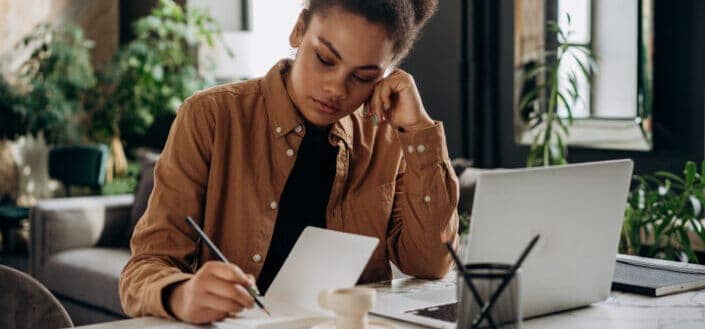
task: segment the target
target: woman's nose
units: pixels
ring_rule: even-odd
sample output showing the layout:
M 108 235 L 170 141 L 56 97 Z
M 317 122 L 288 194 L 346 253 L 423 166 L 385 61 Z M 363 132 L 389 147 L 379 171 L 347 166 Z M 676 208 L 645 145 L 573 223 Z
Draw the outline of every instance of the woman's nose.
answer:
M 337 101 L 345 99 L 347 95 L 347 91 L 345 83 L 345 79 L 339 76 L 335 75 L 329 78 L 324 85 L 324 91 L 328 97 L 332 100 L 336 100 Z

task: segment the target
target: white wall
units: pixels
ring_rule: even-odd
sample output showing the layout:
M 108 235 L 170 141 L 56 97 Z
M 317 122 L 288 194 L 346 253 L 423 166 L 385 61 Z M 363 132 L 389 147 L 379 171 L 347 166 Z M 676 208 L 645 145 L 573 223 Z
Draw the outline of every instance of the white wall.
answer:
M 255 76 L 262 76 L 280 59 L 290 56 L 291 50 L 289 46 L 288 39 L 290 33 L 303 6 L 302 0 L 252 0 L 250 4 L 251 8 L 252 48 L 252 71 Z
M 205 9 L 220 23 L 224 32 L 223 38 L 235 55 L 234 59 L 229 57 L 221 46 L 214 49 L 202 48 L 200 52 L 202 56 L 213 58 L 215 63 L 215 77 L 218 81 L 239 80 L 264 76 L 273 65 L 282 58 L 288 57 L 293 53 L 288 43 L 289 35 L 303 6 L 303 0 L 250 0 L 249 6 L 250 14 L 250 31 L 240 31 L 241 23 L 241 1 L 233 0 L 188 0 L 188 6 Z
M 598 117 L 609 118 L 616 118 L 635 117 L 637 113 L 637 103 L 638 35 L 638 1 L 634 0 L 594 0 L 594 26 L 593 31 L 594 51 L 598 58 L 599 72 L 595 75 L 593 85 L 593 114 Z

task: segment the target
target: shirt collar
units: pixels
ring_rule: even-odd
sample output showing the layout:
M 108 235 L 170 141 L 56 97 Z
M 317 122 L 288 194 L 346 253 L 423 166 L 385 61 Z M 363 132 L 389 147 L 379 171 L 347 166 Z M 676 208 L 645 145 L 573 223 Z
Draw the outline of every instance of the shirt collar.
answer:
M 271 127 L 273 134 L 277 137 L 281 137 L 288 134 L 299 126 L 304 127 L 304 119 L 294 105 L 290 98 L 285 86 L 284 77 L 291 65 L 291 60 L 287 59 L 283 59 L 273 66 L 263 79 L 263 89 L 265 104 L 265 110 L 270 120 Z M 342 118 L 334 124 L 330 131 L 330 137 L 336 137 L 342 140 L 347 144 L 349 149 L 352 145 L 352 137 L 353 125 L 352 120 L 349 115 Z M 296 133 L 302 134 L 302 129 L 299 129 Z

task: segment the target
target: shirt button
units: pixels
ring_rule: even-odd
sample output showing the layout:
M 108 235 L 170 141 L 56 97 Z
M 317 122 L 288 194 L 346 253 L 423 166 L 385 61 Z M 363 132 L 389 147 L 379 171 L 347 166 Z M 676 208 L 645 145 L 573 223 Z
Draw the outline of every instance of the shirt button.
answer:
M 410 144 L 407 148 L 407 152 L 409 153 L 413 153 L 414 151 L 414 147 L 411 145 Z
M 425 145 L 421 144 L 417 146 L 417 152 L 421 153 L 425 151 L 426 149 Z
M 302 130 L 303 129 L 301 125 L 299 125 L 295 127 L 295 131 L 296 133 L 300 133 Z
M 424 202 L 429 203 L 431 201 L 431 197 L 429 195 L 425 195 L 427 196 L 424 196 Z
M 281 133 L 282 129 L 281 127 L 276 127 L 275 130 L 277 134 Z
M 274 210 L 277 209 L 277 205 L 278 206 L 276 201 L 272 201 L 270 204 L 270 208 Z
M 288 149 L 286 152 L 287 156 L 292 157 L 294 154 L 294 150 L 292 149 Z
M 261 261 L 261 255 L 259 254 L 255 254 L 254 256 L 253 254 L 252 260 L 257 263 Z

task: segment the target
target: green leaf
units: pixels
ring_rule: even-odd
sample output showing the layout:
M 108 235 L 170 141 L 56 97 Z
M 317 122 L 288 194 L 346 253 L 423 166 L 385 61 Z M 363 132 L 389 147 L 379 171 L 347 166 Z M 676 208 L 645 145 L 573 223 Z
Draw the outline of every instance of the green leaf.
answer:
M 544 64 L 542 64 L 532 68 L 528 71 L 526 73 L 522 73 L 523 80 L 526 81 L 532 79 L 538 75 L 542 73 L 547 72 L 551 70 L 551 68 Z
M 556 117 L 556 120 L 564 133 L 567 137 L 569 134 L 569 130 L 567 126 L 561 117 Z
M 681 245 L 687 256 L 688 256 L 689 262 L 694 263 L 699 263 L 697 257 L 693 251 L 691 246 L 691 242 L 686 230 L 681 228 L 678 232 L 678 233 L 680 237 L 680 241 Z
M 697 169 L 696 168 L 696 164 L 692 161 L 688 161 L 686 164 L 684 172 L 686 179 L 686 187 L 688 187 L 692 186 L 695 181 L 696 177 L 696 173 Z
M 523 109 L 527 107 L 528 105 L 532 103 L 538 99 L 538 89 L 532 89 L 522 96 L 522 97 L 519 103 L 519 109 Z
M 567 164 L 567 155 L 566 148 L 560 135 L 556 136 L 557 143 L 559 150 L 559 155 L 558 153 L 559 159 L 559 164 Z
M 575 56 L 575 60 L 578 65 L 579 65 L 580 69 L 583 74 L 584 78 L 588 81 L 590 81 L 592 74 L 591 69 L 584 64 L 583 61 L 582 61 L 576 57 Z
M 663 171 L 657 171 L 655 174 L 656 176 L 670 179 L 675 181 L 683 185 L 685 185 L 686 184 L 684 180 L 682 178 L 675 175 L 669 172 Z
M 558 91 L 558 96 L 565 106 L 566 111 L 568 115 L 568 120 L 570 125 L 572 125 L 574 121 L 573 112 L 572 114 L 573 107 L 573 103 L 569 103 L 564 96 L 562 92 Z M 567 130 L 565 134 L 568 134 Z

